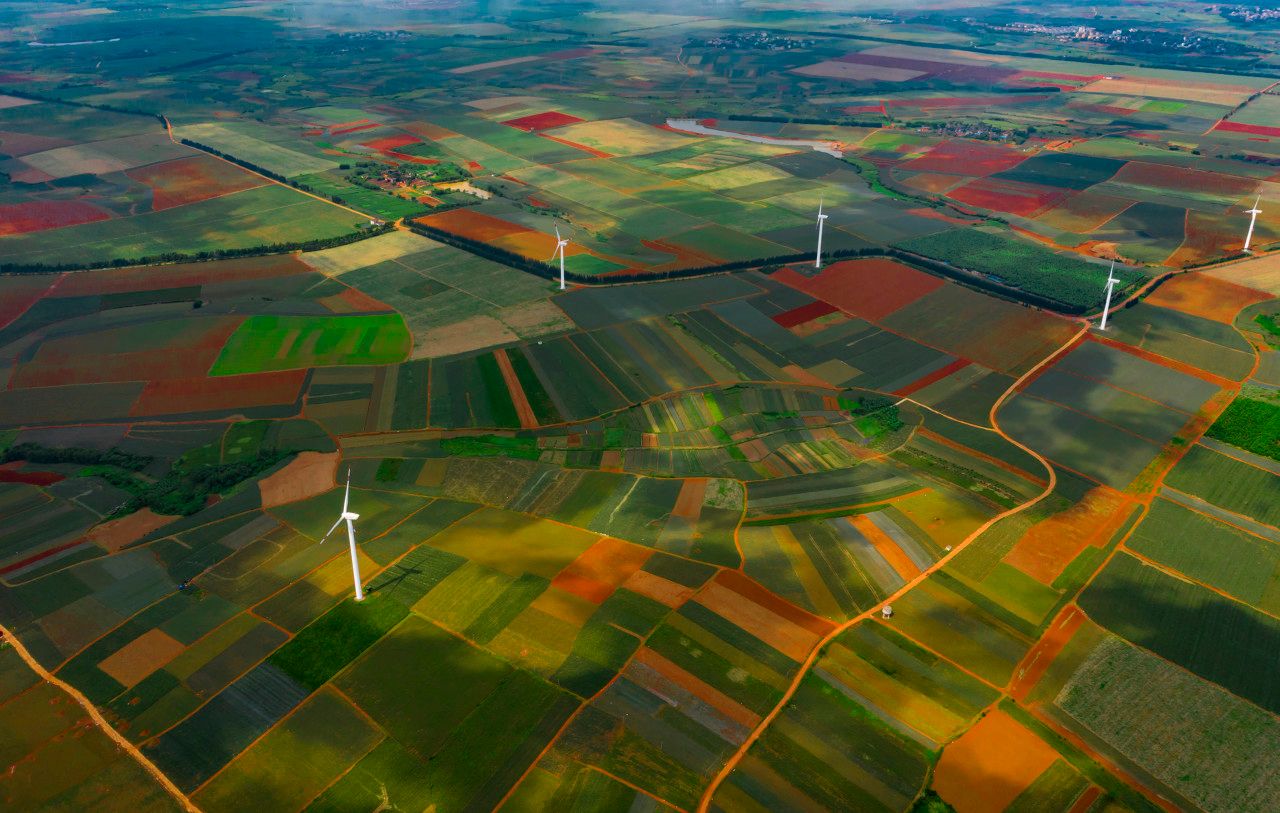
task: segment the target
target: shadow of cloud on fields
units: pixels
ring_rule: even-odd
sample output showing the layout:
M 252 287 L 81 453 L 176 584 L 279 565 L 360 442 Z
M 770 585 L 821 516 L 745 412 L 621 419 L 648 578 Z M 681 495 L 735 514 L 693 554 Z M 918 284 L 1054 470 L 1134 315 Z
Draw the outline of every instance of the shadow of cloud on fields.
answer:
M 1280 713 L 1280 682 L 1274 679 L 1280 668 L 1280 622 L 1245 604 L 1166 573 L 1122 552 L 1084 591 L 1078 602 L 1092 620 L 1135 644 L 1273 713 Z

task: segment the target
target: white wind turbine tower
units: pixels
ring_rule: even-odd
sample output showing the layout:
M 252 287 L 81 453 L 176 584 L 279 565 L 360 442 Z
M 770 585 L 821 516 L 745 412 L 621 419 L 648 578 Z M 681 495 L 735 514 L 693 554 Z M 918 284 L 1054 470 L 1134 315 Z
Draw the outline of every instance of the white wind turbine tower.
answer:
M 817 229 L 818 233 L 817 240 L 817 248 L 815 258 L 815 268 L 821 268 L 821 260 L 822 242 L 824 222 L 829 216 L 823 213 L 823 203 L 820 197 L 819 212 L 817 216 Z
M 1257 217 L 1261 212 L 1259 207 L 1260 197 L 1260 193 L 1255 200 L 1255 206 L 1246 212 L 1251 215 L 1251 219 L 1244 243 L 1243 252 L 1249 252 L 1249 248 Z
M 345 520 L 347 527 L 356 601 L 362 601 L 364 597 L 357 553 L 354 526 L 354 521 L 359 518 L 359 514 L 349 511 L 350 483 L 350 469 L 348 471 L 342 511 L 339 517 L 321 540 L 322 544 Z
M 555 231 L 557 241 L 556 248 L 551 256 L 550 260 L 555 260 L 559 255 L 560 275 L 560 290 L 565 290 L 565 258 L 564 249 L 569 244 L 569 240 L 562 238 L 557 225 Z
M 1106 294 L 1104 308 L 1099 326 L 1099 330 L 1105 330 L 1106 328 L 1114 287 L 1120 280 L 1114 276 L 1115 261 L 1113 259 L 1106 286 Z

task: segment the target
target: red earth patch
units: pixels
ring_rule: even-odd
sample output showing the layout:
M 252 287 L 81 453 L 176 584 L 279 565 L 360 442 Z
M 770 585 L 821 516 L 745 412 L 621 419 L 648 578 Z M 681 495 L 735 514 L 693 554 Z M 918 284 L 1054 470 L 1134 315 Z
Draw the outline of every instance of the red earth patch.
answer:
M 975 176 L 984 176 L 1008 170 L 1025 160 L 1027 156 L 1009 148 L 997 145 L 954 139 L 940 144 L 921 157 L 901 164 L 898 169 L 923 172 L 939 172 Z
M 422 143 L 421 139 L 409 134 L 399 134 L 370 140 L 362 143 L 363 146 L 380 151 L 393 151 L 403 147 L 418 143 Z
M 833 305 L 846 312 L 862 318 L 877 321 L 944 285 L 943 280 L 894 261 L 885 259 L 862 259 L 843 261 L 831 264 L 812 277 L 806 277 L 789 268 L 785 268 L 773 275 L 774 279 Z
M 548 111 L 541 113 L 535 114 L 503 121 L 502 124 L 528 132 L 533 132 L 560 127 L 584 121 L 584 119 L 556 111 Z
M 948 197 L 966 204 L 989 210 L 1030 217 L 1061 201 L 1068 194 L 1063 190 L 1013 182 L 1002 182 L 981 178 L 949 192 Z
M 1274 136 L 1280 136 L 1280 127 L 1276 127 L 1259 125 L 1252 125 L 1229 121 L 1224 120 L 1217 123 L 1213 129 L 1216 131 L 1235 132 L 1244 133 L 1255 135 Z
M 266 185 L 265 180 L 225 162 L 198 155 L 129 170 L 125 175 L 152 188 L 152 209 L 158 211 Z
M 772 316 L 773 321 L 784 328 L 790 328 L 836 312 L 838 308 L 824 301 L 818 300 Z
M 0 236 L 33 232 L 104 220 L 111 218 L 110 213 L 87 202 L 76 200 L 62 201 L 35 201 L 19 204 L 0 204 Z

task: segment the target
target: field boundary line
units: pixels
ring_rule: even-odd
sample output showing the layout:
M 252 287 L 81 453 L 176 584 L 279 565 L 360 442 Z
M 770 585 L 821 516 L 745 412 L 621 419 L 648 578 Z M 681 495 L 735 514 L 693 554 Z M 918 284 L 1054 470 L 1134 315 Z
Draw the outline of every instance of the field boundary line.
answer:
M 127 753 L 169 793 L 183 808 L 191 813 L 200 813 L 198 809 L 167 775 L 111 725 L 88 699 L 74 687 L 50 673 L 33 657 L 17 637 L 4 626 L 0 624 L 0 639 L 12 646 L 28 667 L 45 681 L 69 695 L 89 716 L 97 727 L 101 729 L 116 745 L 119 749 Z
M 733 771 L 768 727 L 787 706 L 825 647 L 841 634 L 860 622 L 874 617 L 878 608 L 896 600 L 939 570 L 999 521 L 1030 508 L 1050 495 L 1056 486 L 1057 476 L 1052 464 L 1036 451 L 1007 435 L 999 426 L 996 416 L 998 410 L 1024 380 L 1033 375 L 1075 344 L 1089 329 L 1087 322 L 1065 343 L 1043 359 L 1012 383 L 991 406 L 988 415 L 991 426 L 987 427 L 1034 457 L 1044 465 L 1049 475 L 1046 487 L 1038 496 L 992 517 L 972 532 L 969 536 L 927 569 L 870 609 L 859 614 L 839 625 L 817 642 L 798 670 L 790 685 L 777 704 L 728 759 L 705 790 L 697 808 L 697 813 L 708 813 L 715 791 Z

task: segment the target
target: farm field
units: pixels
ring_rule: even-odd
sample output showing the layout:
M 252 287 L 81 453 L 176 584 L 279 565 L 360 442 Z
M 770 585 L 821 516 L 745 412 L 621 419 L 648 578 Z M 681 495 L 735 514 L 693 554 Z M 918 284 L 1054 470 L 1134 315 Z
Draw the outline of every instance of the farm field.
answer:
M 1275 792 L 1274 655 L 1280 606 L 1279 407 L 1280 179 L 1280 36 L 1233 6 L 950 3 L 943 9 L 742 3 L 640 9 L 614 3 L 378 4 L 375 16 L 330 4 L 193 3 L 146 8 L 88 0 L 70 7 L 6 3 L 0 97 L 0 640 L 0 806 L 6 809 L 422 811 L 1121 811 L 1266 809 Z M 16 642 L 71 691 L 41 681 L 17 657 Z M 334 518 L 352 516 L 354 549 Z M 1010 25 L 1031 13 L 1051 28 Z

